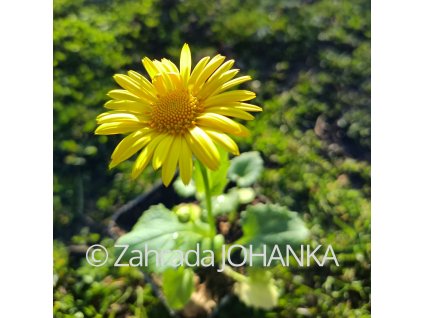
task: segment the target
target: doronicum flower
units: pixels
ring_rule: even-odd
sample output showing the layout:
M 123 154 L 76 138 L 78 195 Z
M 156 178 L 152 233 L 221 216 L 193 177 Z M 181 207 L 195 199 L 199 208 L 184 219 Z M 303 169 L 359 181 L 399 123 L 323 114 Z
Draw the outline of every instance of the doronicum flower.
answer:
M 240 70 L 232 68 L 234 60 L 225 61 L 225 56 L 203 57 L 191 72 L 191 53 L 187 43 L 182 48 L 179 68 L 168 59 L 150 61 L 146 56 L 142 61 L 151 81 L 135 71 L 129 71 L 128 75 L 118 74 L 113 77 L 123 89 L 112 90 L 107 95 L 113 99 L 104 104 L 110 111 L 100 114 L 97 118 L 98 127 L 94 133 L 101 135 L 128 134 L 117 146 L 111 157 L 110 168 L 114 167 L 125 160 L 140 152 L 133 166 L 132 177 L 136 178 L 146 167 L 151 160 L 154 170 L 161 168 L 163 184 L 169 185 L 178 166 L 182 181 L 187 185 L 192 177 L 193 156 L 212 171 L 219 167 L 220 157 L 216 144 L 234 155 L 240 155 L 237 145 L 229 135 L 238 136 L 248 136 L 248 128 L 230 118 L 249 120 L 255 119 L 249 112 L 262 111 L 261 107 L 244 102 L 255 98 L 255 93 L 245 90 L 228 90 L 239 84 L 251 80 L 250 76 L 235 77 Z

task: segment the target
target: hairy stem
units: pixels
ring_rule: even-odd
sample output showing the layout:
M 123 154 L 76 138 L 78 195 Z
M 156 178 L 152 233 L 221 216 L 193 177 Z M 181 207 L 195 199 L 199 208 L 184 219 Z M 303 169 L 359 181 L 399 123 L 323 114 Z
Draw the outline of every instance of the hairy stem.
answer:
M 212 211 L 211 194 L 210 190 L 210 186 L 208 176 L 207 169 L 200 161 L 199 164 L 203 180 L 205 192 L 205 197 L 207 212 L 207 219 L 208 223 L 210 226 L 210 236 L 213 237 L 216 235 L 215 223 Z
M 243 282 L 247 281 L 247 277 L 235 271 L 230 267 L 229 266 L 225 266 L 223 269 L 223 273 L 234 280 L 239 282 Z

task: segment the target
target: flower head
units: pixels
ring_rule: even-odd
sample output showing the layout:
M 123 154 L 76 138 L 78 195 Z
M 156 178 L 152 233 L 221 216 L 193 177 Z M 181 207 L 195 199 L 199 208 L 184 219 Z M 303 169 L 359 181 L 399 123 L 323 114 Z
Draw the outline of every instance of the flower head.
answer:
M 239 84 L 251 80 L 250 76 L 235 77 L 239 70 L 232 68 L 234 60 L 225 61 L 225 56 L 203 57 L 191 72 L 191 53 L 189 47 L 186 43 L 182 49 L 179 68 L 168 59 L 150 61 L 146 56 L 142 61 L 151 81 L 135 71 L 129 71 L 128 75 L 118 74 L 113 77 L 123 89 L 112 90 L 107 95 L 113 99 L 104 104 L 110 111 L 100 114 L 97 118 L 98 127 L 94 133 L 102 135 L 128 134 L 117 146 L 111 157 L 110 169 L 114 167 L 135 154 L 140 152 L 133 166 L 132 177 L 137 178 L 151 160 L 154 170 L 162 168 L 162 179 L 165 186 L 169 185 L 178 166 L 183 183 L 188 184 L 192 174 L 192 157 L 194 156 L 209 169 L 216 170 L 221 162 L 217 145 L 235 155 L 240 154 L 237 145 L 229 135 L 238 136 L 248 136 L 248 128 L 230 118 L 249 120 L 255 119 L 249 112 L 259 112 L 262 108 L 245 102 L 256 97 L 253 92 L 245 90 L 228 90 Z

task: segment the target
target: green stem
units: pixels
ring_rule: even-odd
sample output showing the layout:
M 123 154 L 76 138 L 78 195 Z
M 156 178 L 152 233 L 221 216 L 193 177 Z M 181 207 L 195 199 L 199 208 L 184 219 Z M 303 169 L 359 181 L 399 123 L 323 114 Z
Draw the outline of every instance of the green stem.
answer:
M 225 266 L 223 269 L 223 273 L 229 277 L 235 280 L 236 281 L 241 282 L 245 282 L 249 279 L 247 277 L 235 271 L 230 267 L 229 266 Z
M 214 218 L 212 211 L 211 195 L 209 182 L 207 170 L 205 166 L 200 162 L 199 163 L 199 164 L 204 184 L 207 213 L 207 219 L 208 223 L 210 226 L 210 236 L 213 237 L 217 234 L 216 233 Z

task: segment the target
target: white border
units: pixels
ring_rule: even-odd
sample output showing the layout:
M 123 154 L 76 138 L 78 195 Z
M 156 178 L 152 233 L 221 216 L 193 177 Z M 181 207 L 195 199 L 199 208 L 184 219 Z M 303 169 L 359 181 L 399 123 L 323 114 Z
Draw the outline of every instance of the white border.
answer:
M 0 53 L 1 73 L 1 94 L 2 119 L 0 124 L 1 142 L 1 208 L 2 224 L 0 232 L 2 250 L 0 262 L 2 314 L 9 316 L 32 317 L 50 317 L 52 312 L 52 37 L 52 1 L 3 1 L 0 10 L 0 34 L 2 42 Z M 422 142 L 423 118 L 422 113 L 423 65 L 421 1 L 373 0 L 372 5 L 372 317 L 414 317 L 421 312 L 421 297 L 422 276 L 420 272 L 422 257 L 419 247 L 423 237 L 423 202 Z
M 52 180 L 52 15 L 52 1 L 26 1 L 2 1 L 0 11 L 0 37 L 1 41 L 0 58 L 0 95 L 1 118 L 0 125 L 1 147 L 0 151 L 1 213 L 1 226 L 0 230 L 1 248 L 0 268 L 1 278 L 0 289 L 1 317 L 50 317 L 52 313 Z
M 423 240 L 423 224 L 422 220 L 423 210 L 423 144 L 422 140 L 423 122 L 422 110 L 423 104 L 423 66 L 422 3 L 417 1 L 374 0 L 372 4 L 372 317 L 414 317 L 421 316 L 422 293 L 421 288 L 423 279 L 421 274 L 422 254 L 419 248 Z

